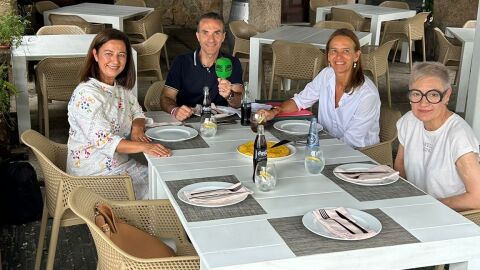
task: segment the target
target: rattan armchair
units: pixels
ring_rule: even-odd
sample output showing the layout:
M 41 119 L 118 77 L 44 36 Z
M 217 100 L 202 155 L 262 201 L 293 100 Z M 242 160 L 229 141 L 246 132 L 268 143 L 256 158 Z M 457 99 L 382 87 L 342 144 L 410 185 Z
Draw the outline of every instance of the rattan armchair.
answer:
M 52 25 L 75 25 L 83 29 L 85 33 L 90 34 L 96 34 L 104 30 L 106 25 L 102 24 L 96 24 L 88 22 L 79 16 L 73 15 L 50 14 L 49 19 Z
M 466 21 L 462 27 L 463 28 L 476 28 L 476 22 L 478 21 L 474 20 L 470 20 Z
M 74 188 L 80 186 L 84 186 L 92 189 L 96 192 L 110 199 L 121 200 L 135 200 L 131 179 L 128 175 L 108 176 L 91 176 L 85 177 L 73 176 L 66 173 L 67 145 L 53 142 L 36 131 L 28 130 L 21 135 L 21 141 L 31 149 L 38 160 L 44 176 L 46 192 L 42 217 L 38 244 L 36 253 L 35 270 L 40 269 L 41 262 L 47 227 L 47 221 L 49 216 L 53 217 L 47 263 L 47 270 L 53 269 L 59 230 L 59 228 L 84 223 L 70 209 L 67 202 L 68 197 Z
M 131 6 L 140 7 L 146 7 L 146 5 L 145 1 L 141 0 L 117 0 L 115 3 L 115 5 Z
M 365 147 L 358 149 L 360 151 L 371 158 L 376 161 L 380 164 L 387 165 L 393 167 L 392 149 L 392 145 L 393 141 L 397 138 L 396 122 L 401 118 L 401 114 L 398 110 L 387 107 L 382 106 L 380 114 L 380 143 L 370 146 Z
M 425 40 L 424 23 L 431 12 L 421 12 L 414 16 L 405 20 L 397 21 L 386 21 L 384 29 L 381 44 L 382 44 L 390 40 L 396 39 L 400 40 L 398 41 L 395 47 L 392 63 L 395 59 L 398 48 L 398 44 L 403 41 L 408 42 L 409 50 L 410 67 L 410 71 L 411 71 L 413 59 L 412 58 L 412 50 L 413 42 L 417 40 L 421 40 L 422 42 L 423 61 L 427 60 L 426 59 L 425 48 Z
M 130 20 L 124 21 L 124 32 L 130 37 L 132 41 L 141 42 L 146 40 L 156 33 L 164 33 L 163 24 L 162 25 L 163 15 L 164 10 L 156 9 L 143 17 L 138 20 Z M 170 68 L 166 43 L 164 47 L 166 64 L 168 69 Z
M 381 3 L 380 2 L 379 6 L 384 7 L 396 8 L 401 9 L 410 9 L 409 4 L 407 2 L 397 1 L 385 1 Z
M 342 29 L 344 28 L 352 31 L 356 31 L 355 30 L 354 26 L 350 23 L 341 21 L 321 21 L 317 23 L 312 27 L 326 29 Z
M 161 106 L 160 99 L 165 83 L 165 81 L 155 81 L 148 89 L 146 95 L 144 99 L 144 107 L 145 107 L 147 111 L 160 111 L 162 110 Z
M 311 81 L 326 64 L 325 54 L 317 47 L 310 44 L 302 43 L 296 43 L 277 40 L 272 43 L 273 54 L 272 73 L 268 95 L 268 99 L 272 99 L 275 75 L 281 78 L 281 82 L 285 79 L 298 80 L 296 81 L 303 80 Z M 284 87 L 281 86 L 279 90 L 280 90 Z
M 355 30 L 357 31 L 370 32 L 370 19 L 364 17 L 356 12 L 352 10 L 334 7 L 331 8 L 332 20 L 335 21 L 340 21 L 349 23 L 354 26 Z
M 74 58 L 46 58 L 39 62 L 36 67 L 36 87 L 38 98 L 38 116 L 40 130 L 44 129 L 44 133 L 47 138 L 49 137 L 49 119 L 48 102 L 51 102 L 52 100 L 68 102 L 74 90 L 79 82 L 79 77 L 80 69 L 84 62 L 85 57 L 76 57 Z
M 257 29 L 253 26 L 243 21 L 233 21 L 229 23 L 229 27 L 231 32 L 234 37 L 234 47 L 232 53 L 232 55 L 237 57 L 240 61 L 243 67 L 243 77 L 245 77 L 246 71 L 249 63 L 250 45 L 250 38 L 258 33 Z
M 49 10 L 59 8 L 59 6 L 55 3 L 51 1 L 38 1 L 40 2 L 35 2 L 34 5 L 35 9 L 38 13 L 43 15 L 43 12 Z
M 44 26 L 39 29 L 36 34 L 37 35 L 77 35 L 86 34 L 84 30 L 81 28 L 75 25 L 51 25 L 47 26 Z
M 188 241 L 185 233 L 180 222 L 168 200 L 132 201 L 116 201 L 108 200 L 86 188 L 80 187 L 72 192 L 68 201 L 72 211 L 86 223 L 94 240 L 98 256 L 98 260 L 97 269 L 101 270 L 120 269 L 152 269 L 175 270 L 179 269 L 186 270 L 198 270 L 200 267 L 200 260 L 194 248 Z M 175 240 L 177 257 L 173 257 L 153 259 L 141 259 L 128 254 L 116 246 L 104 232 L 95 224 L 94 215 L 94 210 L 97 203 L 106 203 L 112 206 L 115 216 L 120 219 L 158 238 L 169 238 Z
M 322 7 L 338 5 L 346 4 L 349 2 L 346 0 L 310 0 L 309 5 L 310 9 L 309 12 L 310 20 L 310 24 L 313 25 L 315 24 L 316 12 L 316 11 L 318 7 Z M 327 15 L 325 19 L 330 20 L 332 15 L 328 14 Z
M 461 59 L 462 48 L 461 46 L 457 46 L 453 44 L 447 39 L 442 31 L 438 27 L 434 28 L 434 29 L 438 51 L 438 57 L 437 61 L 444 64 L 444 65 L 456 70 L 455 83 L 456 85 L 458 82 L 458 71 Z
M 145 41 L 141 43 L 137 44 L 133 44 L 132 46 L 137 52 L 137 73 L 138 77 L 156 77 L 156 80 L 163 80 L 160 64 L 160 57 L 162 48 L 165 44 L 168 38 L 168 36 L 162 33 L 155 33 Z
M 362 65 L 362 69 L 371 73 L 373 77 L 375 85 L 379 88 L 378 79 L 379 76 L 385 75 L 386 80 L 388 104 L 391 108 L 391 99 L 390 82 L 388 62 L 388 56 L 391 49 L 397 40 L 392 40 L 385 43 L 380 46 L 370 45 L 372 46 L 363 46 L 362 49 L 361 59 Z

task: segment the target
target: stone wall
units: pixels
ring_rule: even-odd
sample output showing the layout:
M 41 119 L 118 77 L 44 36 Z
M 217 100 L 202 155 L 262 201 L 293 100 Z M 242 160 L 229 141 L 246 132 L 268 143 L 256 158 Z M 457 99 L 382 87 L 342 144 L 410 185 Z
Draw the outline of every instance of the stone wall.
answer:
M 468 20 L 476 20 L 479 1 L 469 0 L 457 0 L 453 1 L 449 0 L 434 0 L 434 8 L 433 15 L 434 19 L 433 24 L 438 27 L 444 32 L 446 26 L 456 27 L 460 27 Z
M 259 31 L 263 32 L 270 29 L 280 26 L 281 22 L 281 0 L 250 0 L 249 5 L 249 23 L 254 25 Z
M 16 13 L 16 0 L 0 0 L 0 16 L 2 16 L 6 14 L 11 13 L 12 11 Z

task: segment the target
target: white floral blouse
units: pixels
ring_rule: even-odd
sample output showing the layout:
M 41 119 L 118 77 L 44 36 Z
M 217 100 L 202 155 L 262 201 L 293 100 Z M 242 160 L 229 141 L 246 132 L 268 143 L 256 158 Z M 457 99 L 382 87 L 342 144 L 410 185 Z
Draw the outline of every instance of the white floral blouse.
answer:
M 117 84 L 112 86 L 91 78 L 86 82 L 80 83 L 75 90 L 68 105 L 68 119 L 70 126 L 68 144 L 67 173 L 74 175 L 110 175 L 126 173 L 128 168 L 133 165 L 127 154 L 119 154 L 116 150 L 118 143 L 129 136 L 131 131 L 132 121 L 137 118 L 145 118 L 137 99 L 130 91 Z

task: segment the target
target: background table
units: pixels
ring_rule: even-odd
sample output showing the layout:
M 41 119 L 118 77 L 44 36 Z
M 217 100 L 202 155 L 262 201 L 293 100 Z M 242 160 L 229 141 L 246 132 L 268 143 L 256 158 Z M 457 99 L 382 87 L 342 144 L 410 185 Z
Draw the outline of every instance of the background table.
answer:
M 18 47 L 12 49 L 11 56 L 13 75 L 13 82 L 16 87 L 18 92 L 16 96 L 16 106 L 18 121 L 18 126 L 19 136 L 26 130 L 31 128 L 31 124 L 28 89 L 27 87 L 28 77 L 28 72 L 27 61 L 39 61 L 48 57 L 78 57 L 85 56 L 92 41 L 95 35 L 40 35 L 38 36 L 24 36 L 22 44 Z M 134 59 L 135 67 L 137 66 L 136 51 L 132 49 L 132 54 Z M 137 96 L 137 83 L 132 90 Z
M 335 30 L 329 29 L 322 29 L 310 27 L 288 26 L 282 26 L 254 36 L 250 38 L 249 78 L 250 82 L 249 81 L 251 95 L 257 99 L 261 99 L 260 95 L 261 89 L 260 71 L 263 67 L 262 58 L 262 44 L 272 44 L 274 40 L 279 40 L 303 43 L 309 43 L 322 49 L 326 49 L 326 44 L 330 36 Z M 355 33 L 359 39 L 361 46 L 370 44 L 371 34 L 366 32 L 355 32 Z
M 104 4 L 92 3 L 83 3 L 75 5 L 67 6 L 46 11 L 43 13 L 45 25 L 50 25 L 49 16 L 50 14 L 71 15 L 76 15 L 89 22 L 98 23 L 111 24 L 113 28 L 118 29 L 123 31 L 123 20 L 137 16 L 146 14 L 154 10 L 153 8 L 140 7 Z
M 472 61 L 474 40 L 475 36 L 475 28 L 464 28 L 446 27 L 446 35 L 450 37 L 454 37 L 462 42 L 462 50 L 460 66 L 458 71 L 459 73 L 459 80 L 457 90 L 458 92 L 455 111 L 461 113 L 465 112 L 470 77 Z
M 168 158 L 158 158 L 147 156 L 153 198 L 169 198 L 200 257 L 202 269 L 363 269 L 373 270 L 385 269 L 403 269 L 443 263 L 454 263 L 450 269 L 480 269 L 480 228 L 428 195 L 371 201 L 359 201 L 323 175 L 308 175 L 303 166 L 304 147 L 298 147 L 295 155 L 289 159 L 275 163 L 279 180 L 274 191 L 265 193 L 257 191 L 251 179 L 253 171 L 251 159 L 244 157 L 235 151 L 237 146 L 253 138 L 254 134 L 249 128 L 237 125 L 220 126 L 217 135 L 211 139 L 205 139 L 211 147 L 201 149 L 173 151 L 173 156 Z M 307 256 L 296 256 L 266 219 L 300 216 L 313 209 L 327 206 L 342 206 L 360 209 L 378 208 L 421 242 L 415 243 L 318 254 Z M 233 175 L 249 188 L 255 191 L 253 197 L 265 210 L 267 214 L 193 222 L 187 221 L 175 199 L 176 194 L 171 194 L 164 182 L 192 178 L 217 176 Z M 346 162 L 369 161 L 367 157 L 336 139 L 320 140 L 320 145 L 327 159 L 327 164 Z M 171 118 L 167 114 L 157 113 L 148 114 L 164 121 Z M 267 139 L 273 139 L 272 135 L 267 132 Z

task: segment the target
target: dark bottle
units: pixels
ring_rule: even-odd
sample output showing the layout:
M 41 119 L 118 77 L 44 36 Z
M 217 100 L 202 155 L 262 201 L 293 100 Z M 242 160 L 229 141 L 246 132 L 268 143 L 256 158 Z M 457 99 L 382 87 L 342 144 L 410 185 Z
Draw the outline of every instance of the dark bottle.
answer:
M 255 182 L 255 170 L 257 165 L 260 164 L 265 167 L 267 163 L 267 142 L 264 133 L 264 125 L 260 125 L 257 127 L 258 131 L 255 140 L 254 144 L 253 161 L 253 182 Z
M 249 99 L 248 82 L 244 82 L 244 91 L 242 96 L 241 107 L 241 125 L 246 126 L 250 125 L 251 105 L 251 103 Z
M 203 89 L 204 97 L 202 105 L 202 109 L 201 114 L 202 116 L 206 116 L 210 117 L 211 113 L 211 100 L 209 94 L 209 88 L 208 86 L 204 86 Z

